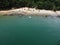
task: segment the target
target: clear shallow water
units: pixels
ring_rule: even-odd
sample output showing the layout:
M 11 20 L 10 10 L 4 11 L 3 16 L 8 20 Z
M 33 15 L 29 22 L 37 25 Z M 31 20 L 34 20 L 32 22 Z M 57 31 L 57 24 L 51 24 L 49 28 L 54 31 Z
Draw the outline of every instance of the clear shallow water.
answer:
M 47 17 L 33 16 L 31 17 L 33 18 L 28 18 L 28 16 L 19 17 L 17 16 L 0 16 L 0 45 L 60 45 L 60 19 L 55 17 L 52 18 L 50 17 L 45 18 Z

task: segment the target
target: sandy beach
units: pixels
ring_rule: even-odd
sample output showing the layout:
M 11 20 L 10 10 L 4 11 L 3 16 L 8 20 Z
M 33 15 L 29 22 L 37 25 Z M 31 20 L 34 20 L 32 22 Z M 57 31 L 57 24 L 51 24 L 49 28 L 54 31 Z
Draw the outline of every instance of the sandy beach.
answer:
M 25 8 L 13 9 L 5 11 L 0 11 L 0 15 L 36 15 L 49 16 L 60 16 L 60 11 L 58 11 L 46 10 L 42 9 L 44 10 L 32 8 L 24 7 Z

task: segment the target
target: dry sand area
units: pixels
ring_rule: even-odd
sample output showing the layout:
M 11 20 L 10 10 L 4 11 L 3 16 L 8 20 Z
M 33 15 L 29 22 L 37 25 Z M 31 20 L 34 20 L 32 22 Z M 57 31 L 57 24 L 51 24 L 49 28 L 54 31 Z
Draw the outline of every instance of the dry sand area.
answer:
M 0 11 L 0 15 L 9 15 L 14 14 L 12 15 L 17 14 L 18 16 L 18 14 L 22 15 L 20 14 L 25 15 L 42 15 L 43 16 L 47 15 L 50 16 L 48 15 L 55 16 L 60 16 L 60 11 L 58 11 L 46 10 L 42 9 L 44 10 L 32 8 L 24 7 L 25 8 L 13 9 L 4 11 Z

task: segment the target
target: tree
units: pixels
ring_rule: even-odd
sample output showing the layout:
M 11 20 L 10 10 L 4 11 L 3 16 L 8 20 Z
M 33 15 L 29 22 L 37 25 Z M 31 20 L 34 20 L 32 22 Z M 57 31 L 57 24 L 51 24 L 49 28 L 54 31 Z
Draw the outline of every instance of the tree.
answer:
M 55 10 L 60 10 L 60 0 L 0 0 L 0 10 L 3 9 L 9 9 L 14 8 L 27 7 L 32 7 L 40 9 Z

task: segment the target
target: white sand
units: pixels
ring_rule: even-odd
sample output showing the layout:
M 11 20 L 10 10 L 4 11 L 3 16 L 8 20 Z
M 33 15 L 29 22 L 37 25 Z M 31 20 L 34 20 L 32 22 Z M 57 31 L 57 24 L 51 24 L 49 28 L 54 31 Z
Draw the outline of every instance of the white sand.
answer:
M 56 11 L 56 14 L 60 16 L 60 11 Z
M 55 16 L 60 15 L 60 11 L 56 11 L 56 12 L 49 10 L 38 10 L 34 8 L 31 8 L 26 7 L 22 8 L 16 9 L 5 11 L 0 11 L 0 14 L 9 14 L 7 15 L 12 14 L 17 14 L 30 15 L 44 15 L 42 16 L 48 15 Z

